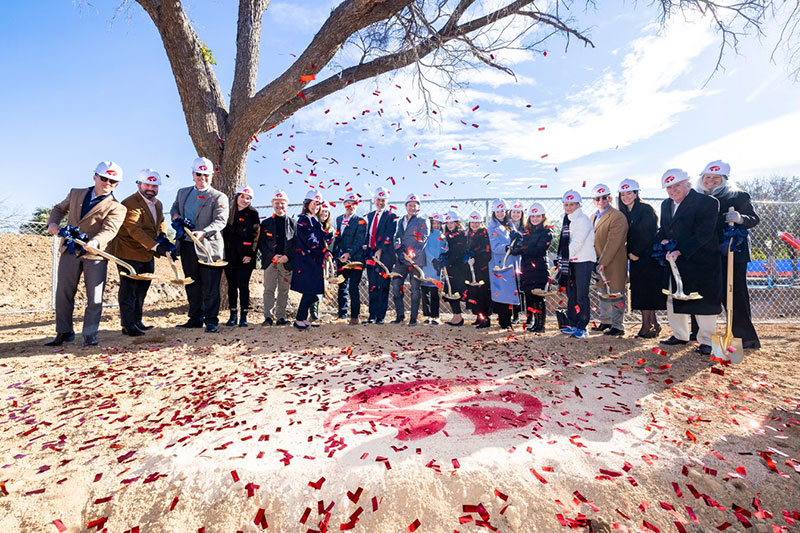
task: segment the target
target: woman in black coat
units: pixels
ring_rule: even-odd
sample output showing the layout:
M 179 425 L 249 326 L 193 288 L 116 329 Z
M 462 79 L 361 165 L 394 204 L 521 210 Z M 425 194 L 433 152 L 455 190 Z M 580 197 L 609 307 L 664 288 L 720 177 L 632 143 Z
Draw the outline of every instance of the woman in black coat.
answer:
M 544 225 L 547 221 L 543 205 L 537 202 L 531 205 L 519 245 L 512 248 L 512 254 L 521 256 L 520 267 L 520 291 L 524 295 L 527 314 L 526 326 L 530 332 L 545 332 L 546 309 L 545 298 L 531 293 L 535 289 L 544 289 L 549 278 L 548 266 L 546 254 L 551 244 L 553 236 L 552 229 Z
M 666 283 L 667 270 L 652 257 L 653 247 L 658 229 L 658 218 L 653 208 L 639 198 L 639 185 L 635 180 L 625 179 L 619 186 L 618 208 L 626 217 L 628 222 L 627 249 L 629 268 L 631 299 L 631 309 L 640 310 L 642 317 L 642 325 L 636 337 L 653 338 L 659 334 L 661 327 L 657 321 L 656 310 L 666 310 L 666 296 L 661 292 Z
M 324 293 L 324 263 L 325 257 L 328 253 L 327 242 L 331 237 L 322 227 L 319 220 L 315 216 L 323 199 L 314 191 L 309 191 L 303 204 L 302 213 L 297 219 L 296 234 L 296 249 L 291 284 L 291 289 L 302 294 L 294 324 L 295 329 L 306 330 L 310 325 L 308 318 L 309 310 L 319 294 Z
M 247 186 L 242 186 L 238 190 L 233 200 L 229 217 L 226 225 L 222 232 L 227 265 L 224 270 L 227 279 L 230 316 L 226 326 L 235 326 L 237 322 L 237 299 L 242 313 L 239 319 L 239 326 L 248 327 L 247 316 L 250 301 L 249 284 L 252 273 L 255 267 L 260 225 L 259 215 L 256 209 L 252 207 L 253 190 Z
M 468 263 L 472 262 L 476 282 L 484 281 L 481 286 L 468 286 L 465 290 L 467 303 L 476 315 L 476 320 L 474 324 L 477 328 L 490 328 L 490 288 L 489 265 L 492 256 L 488 232 L 483 223 L 483 219 L 477 211 L 473 211 L 468 218 L 469 228 L 467 232 L 467 247 L 469 258 Z M 472 277 L 470 272 L 469 281 Z
M 466 300 L 466 282 L 470 278 L 469 266 L 466 261 L 468 252 L 467 233 L 461 228 L 460 216 L 454 211 L 450 211 L 445 216 L 445 229 L 444 233 L 447 240 L 448 251 L 444 254 L 451 294 L 459 294 L 459 300 L 448 300 L 454 317 L 447 324 L 453 326 L 461 326 L 465 323 L 462 316 L 461 301 Z

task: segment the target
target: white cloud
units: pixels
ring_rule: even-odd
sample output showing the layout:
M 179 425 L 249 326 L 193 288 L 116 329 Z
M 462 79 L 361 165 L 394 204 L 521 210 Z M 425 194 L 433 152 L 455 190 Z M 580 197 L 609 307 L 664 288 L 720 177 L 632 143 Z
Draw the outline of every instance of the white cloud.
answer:
M 319 6 L 313 7 L 305 7 L 291 3 L 285 2 L 272 2 L 266 12 L 267 16 L 272 18 L 274 22 L 281 25 L 285 25 L 306 30 L 310 29 L 315 30 L 319 28 L 329 16 L 331 10 L 334 6 L 321 2 Z

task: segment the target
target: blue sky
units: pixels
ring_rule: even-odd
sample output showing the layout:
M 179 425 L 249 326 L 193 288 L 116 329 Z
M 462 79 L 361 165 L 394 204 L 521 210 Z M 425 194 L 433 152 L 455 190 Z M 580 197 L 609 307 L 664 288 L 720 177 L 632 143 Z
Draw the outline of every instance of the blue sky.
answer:
M 313 104 L 258 140 L 248 162 L 248 183 L 257 189 L 256 204 L 264 203 L 275 186 L 286 189 L 293 201 L 301 199 L 310 184 L 326 186 L 326 197 L 337 200 L 349 186 L 364 196 L 380 184 L 391 188 L 395 198 L 414 192 L 434 198 L 558 196 L 567 188 L 603 181 L 614 187 L 626 176 L 638 179 L 648 195 L 661 195 L 658 180 L 663 171 L 677 165 L 696 175 L 707 161 L 719 158 L 730 161 L 734 178 L 773 174 L 800 175 L 800 155 L 795 128 L 800 119 L 800 90 L 788 76 L 779 51 L 776 65 L 768 61 L 777 35 L 767 27 L 767 37 L 743 41 L 739 55 L 730 53 L 723 59 L 725 70 L 711 77 L 720 39 L 704 21 L 673 20 L 666 28 L 656 27 L 653 8 L 642 3 L 635 9 L 619 2 L 595 12 L 575 12 L 579 27 L 587 28 L 597 48 L 585 48 L 573 41 L 565 53 L 563 40 L 557 37 L 544 46 L 547 54 L 510 52 L 497 57 L 514 68 L 518 79 L 493 71 L 468 71 L 462 76 L 470 87 L 456 94 L 432 91 L 441 111 L 432 122 L 417 117 L 422 101 L 410 72 L 402 71 L 364 82 Z M 0 27 L 0 50 L 4 82 L 0 86 L 5 126 L 0 132 L 6 168 L 3 174 L 5 205 L 27 211 L 59 201 L 70 187 L 89 185 L 95 163 L 106 158 L 119 162 L 127 175 L 116 196 L 121 198 L 133 192 L 135 174 L 148 166 L 169 175 L 159 196 L 170 203 L 177 188 L 190 183 L 190 161 L 195 157 L 168 62 L 155 28 L 137 4 L 115 13 L 116 2 L 89 4 L 50 0 L 6 5 Z M 334 4 L 322 1 L 275 1 L 264 18 L 259 86 L 281 72 L 301 52 Z M 229 91 L 233 69 L 236 9 L 232 1 L 185 2 L 198 34 L 213 51 L 217 75 L 224 92 Z

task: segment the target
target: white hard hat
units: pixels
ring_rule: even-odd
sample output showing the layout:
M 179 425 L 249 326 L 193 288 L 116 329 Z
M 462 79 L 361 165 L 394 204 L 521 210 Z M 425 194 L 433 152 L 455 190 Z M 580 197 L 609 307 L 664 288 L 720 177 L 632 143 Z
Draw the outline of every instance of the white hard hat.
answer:
M 544 216 L 545 214 L 545 209 L 542 204 L 538 202 L 533 202 L 528 211 L 529 216 L 539 215 Z
M 273 194 L 272 200 L 282 200 L 288 202 L 289 200 L 288 196 L 286 192 L 282 190 L 276 190 Z
M 495 199 L 492 204 L 492 211 L 495 212 L 501 211 L 505 211 L 508 209 L 506 201 L 503 199 Z
M 562 203 L 566 203 L 570 202 L 581 203 L 582 199 L 580 194 L 577 191 L 570 189 L 563 194 L 562 199 Z
M 386 188 L 382 187 L 378 187 L 374 192 L 373 197 L 374 198 L 378 199 L 379 198 L 387 199 L 391 196 L 389 192 Z
M 454 210 L 449 210 L 444 216 L 444 220 L 446 223 L 449 222 L 456 222 L 460 221 L 460 216 L 458 212 Z
M 662 189 L 680 182 L 689 180 L 689 176 L 687 172 L 686 172 L 681 169 L 668 169 L 663 175 L 661 179 Z
M 322 203 L 323 199 L 321 195 L 318 191 L 313 190 L 309 190 L 305 196 L 305 200 L 313 200 L 319 203 Z
M 198 157 L 193 161 L 192 165 L 192 169 L 193 173 L 200 173 L 208 175 L 213 175 L 214 171 L 214 166 L 212 162 L 208 159 L 204 157 Z
M 638 182 L 632 179 L 624 179 L 620 184 L 618 188 L 618 192 L 620 193 L 624 192 L 639 191 L 640 189 Z
M 725 176 L 727 178 L 730 174 L 730 165 L 720 160 L 716 160 L 707 164 L 701 175 L 710 174 L 717 174 Z
M 434 214 L 431 218 L 434 222 L 435 221 L 442 223 L 442 224 L 446 222 L 445 221 L 444 215 L 440 214 L 436 213 L 438 214 Z
M 475 210 L 470 213 L 469 218 L 469 222 L 482 222 L 483 218 L 479 212 Z
M 248 185 L 244 185 L 239 187 L 238 187 L 236 191 L 236 194 L 244 194 L 250 197 L 251 201 L 254 199 L 254 190 L 250 187 Z
M 350 192 L 348 193 L 347 193 L 343 201 L 344 202 L 350 202 L 359 203 L 360 199 L 358 198 L 354 192 Z
M 162 185 L 160 174 L 156 171 L 152 169 L 143 169 L 138 175 L 136 181 L 137 184 L 146 184 L 158 186 Z
M 112 161 L 101 161 L 96 167 L 95 174 L 120 182 L 123 178 L 123 171 L 119 165 Z
M 510 208 L 511 211 L 524 211 L 524 206 L 522 201 L 520 200 L 515 200 L 512 204 Z
M 599 183 L 593 187 L 592 192 L 592 197 L 595 198 L 601 196 L 610 195 L 611 191 L 609 187 L 605 184 Z
M 421 202 L 420 201 L 417 195 L 413 193 L 411 193 L 406 197 L 405 202 L 406 204 L 410 202 L 415 202 L 419 204 Z

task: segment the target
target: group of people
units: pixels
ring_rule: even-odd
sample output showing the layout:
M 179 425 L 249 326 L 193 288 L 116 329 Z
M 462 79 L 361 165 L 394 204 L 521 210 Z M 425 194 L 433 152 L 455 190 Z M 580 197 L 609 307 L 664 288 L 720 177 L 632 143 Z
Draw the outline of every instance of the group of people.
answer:
M 75 254 L 63 249 L 59 263 L 56 314 L 57 337 L 47 345 L 56 346 L 73 339 L 72 319 L 79 278 L 83 272 L 88 298 L 82 334 L 86 345 L 96 344 L 107 264 L 102 251 L 126 261 L 139 274 L 154 273 L 154 256 L 178 255 L 187 283 L 188 321 L 179 327 L 218 331 L 221 272 L 226 274 L 231 325 L 248 326 L 249 284 L 254 269 L 260 264 L 264 283 L 264 326 L 287 325 L 288 290 L 301 294 L 293 326 L 301 331 L 315 325 L 326 281 L 338 277 L 338 317 L 359 325 L 362 314 L 359 286 L 365 270 L 369 289 L 365 324 L 384 324 L 391 292 L 396 323 L 419 324 L 420 303 L 425 323 L 439 324 L 440 300 L 447 302 L 453 315 L 446 324 L 457 328 L 465 325 L 464 310 L 472 311 L 476 328 L 490 328 L 492 314 L 504 330 L 524 320 L 527 331 L 544 332 L 548 294 L 567 304 L 564 311 L 556 311 L 560 332 L 576 338 L 587 337 L 590 315 L 589 291 L 594 275 L 597 289 L 609 297 L 600 298 L 593 330 L 612 336 L 623 336 L 629 286 L 631 308 L 641 312 L 642 324 L 636 337 L 657 338 L 661 328 L 655 312 L 666 309 L 674 335 L 661 342 L 670 345 L 685 344 L 695 337 L 701 353 L 708 354 L 722 304 L 728 250 L 735 254 L 733 274 L 734 300 L 733 334 L 743 339 L 744 348 L 759 348 L 759 340 L 751 321 L 745 269 L 750 258 L 745 231 L 760 222 L 748 195 L 729 182 L 730 166 L 718 160 L 708 164 L 693 190 L 688 173 L 676 168 L 666 172 L 661 181 L 669 197 L 661 205 L 661 216 L 639 197 L 640 186 L 632 179 L 623 180 L 617 189 L 617 209 L 612 204 L 613 191 L 603 183 L 590 189 L 595 211 L 590 217 L 583 212 L 581 194 L 572 189 L 562 195 L 563 217 L 555 248 L 553 228 L 541 203 L 493 201 L 488 224 L 477 210 L 465 217 L 455 210 L 422 217 L 419 196 L 410 193 L 404 201 L 405 214 L 397 216 L 388 205 L 390 191 L 380 186 L 373 192 L 373 208 L 364 218 L 356 213 L 361 199 L 350 191 L 343 200 L 344 213 L 332 220 L 331 207 L 315 189 L 308 192 L 297 220 L 287 214 L 288 195 L 279 189 L 272 195 L 272 214 L 262 218 L 253 206 L 254 190 L 246 185 L 238 189 L 232 201 L 213 187 L 214 165 L 201 156 L 191 165 L 194 185 L 179 189 L 169 214 L 176 233 L 174 246 L 166 237 L 166 223 L 158 193 L 162 181 L 158 172 L 147 168 L 137 177 L 137 192 L 119 203 L 112 192 L 122 178 L 122 169 L 113 162 L 101 162 L 95 170 L 93 187 L 73 189 L 51 212 L 48 230 L 55 235 L 64 216 L 87 237 Z M 151 281 L 120 276 L 119 298 L 122 333 L 140 337 L 149 327 L 142 322 L 142 306 Z M 678 271 L 685 292 L 699 292 L 701 300 L 673 299 Z M 411 293 L 407 316 L 404 298 L 407 279 Z

